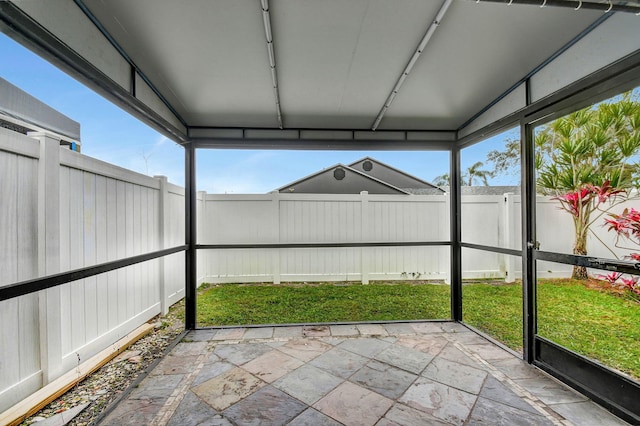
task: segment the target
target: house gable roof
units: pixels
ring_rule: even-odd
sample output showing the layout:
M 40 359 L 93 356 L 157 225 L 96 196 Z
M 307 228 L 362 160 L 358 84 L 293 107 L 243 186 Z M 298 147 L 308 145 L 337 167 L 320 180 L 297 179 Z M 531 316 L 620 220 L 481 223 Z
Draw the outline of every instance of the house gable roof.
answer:
M 357 194 L 363 191 L 367 191 L 372 194 L 410 194 L 408 192 L 353 168 L 342 164 L 337 164 L 330 167 L 278 188 L 277 191 L 283 193 L 321 193 L 344 194 Z
M 438 192 L 444 192 L 436 186 L 432 184 L 382 162 L 367 156 L 350 164 L 349 167 L 399 188 L 407 189 L 417 189 L 422 188 L 427 189 L 434 189 Z

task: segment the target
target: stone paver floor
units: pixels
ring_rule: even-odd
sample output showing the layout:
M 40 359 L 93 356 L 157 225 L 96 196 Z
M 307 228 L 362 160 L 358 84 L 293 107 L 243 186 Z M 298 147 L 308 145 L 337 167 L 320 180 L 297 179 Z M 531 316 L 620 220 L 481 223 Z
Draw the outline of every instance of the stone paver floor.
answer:
M 583 396 L 560 384 L 543 373 L 459 324 L 450 322 L 339 325 L 335 326 L 242 328 L 193 331 L 102 421 L 101 425 L 393 425 L 626 425 L 622 421 Z

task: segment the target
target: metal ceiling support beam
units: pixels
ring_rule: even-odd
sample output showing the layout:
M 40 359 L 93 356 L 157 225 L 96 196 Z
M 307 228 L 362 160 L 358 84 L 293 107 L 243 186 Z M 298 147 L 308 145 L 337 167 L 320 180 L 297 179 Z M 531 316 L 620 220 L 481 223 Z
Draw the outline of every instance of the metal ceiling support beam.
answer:
M 371 128 L 374 132 L 377 129 L 385 114 L 395 98 L 404 82 L 415 65 L 435 31 L 439 25 L 453 0 L 445 0 L 419 44 L 396 83 L 375 120 Z
M 261 0 L 263 18 L 263 22 L 266 38 L 270 69 L 274 94 L 276 110 L 279 128 L 283 130 L 283 122 L 281 110 L 278 81 L 277 77 L 275 55 L 272 31 L 271 24 L 271 20 L 268 0 Z
M 194 141 L 198 148 L 261 149 L 330 150 L 364 150 L 368 149 L 391 150 L 450 150 L 456 141 L 456 133 L 452 131 L 394 131 L 346 130 L 314 129 L 286 129 L 282 130 L 272 129 L 200 128 L 191 128 L 189 134 L 190 140 Z
M 506 5 L 534 5 L 540 7 L 556 7 L 571 8 L 577 11 L 581 9 L 588 10 L 598 10 L 607 13 L 611 13 L 618 12 L 640 14 L 640 4 L 629 2 L 619 3 L 613 0 L 598 3 L 585 0 L 499 0 L 473 0 L 477 3 L 502 3 Z
M 357 140 L 353 141 L 335 140 L 301 140 L 297 139 L 287 140 L 263 139 L 242 140 L 230 139 L 192 139 L 197 148 L 208 149 L 223 149 L 272 150 L 301 150 L 366 151 L 450 151 L 454 144 L 449 141 L 407 141 L 385 140 Z
M 178 143 L 186 142 L 186 135 L 158 113 L 136 98 L 131 93 L 109 78 L 100 70 L 52 34 L 11 2 L 0 1 L 0 28 L 3 32 L 51 62 L 56 66 L 68 72 L 74 77 L 83 82 L 116 104 Z

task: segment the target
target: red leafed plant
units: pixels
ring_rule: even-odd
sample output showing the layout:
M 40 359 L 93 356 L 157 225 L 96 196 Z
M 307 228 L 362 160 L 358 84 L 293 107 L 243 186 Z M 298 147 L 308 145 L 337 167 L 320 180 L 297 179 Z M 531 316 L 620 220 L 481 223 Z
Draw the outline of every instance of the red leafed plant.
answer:
M 560 202 L 561 208 L 571 214 L 573 218 L 575 237 L 573 250 L 574 254 L 583 255 L 587 255 L 587 233 L 590 232 L 590 226 L 612 207 L 626 200 L 628 193 L 623 189 L 619 189 L 612 186 L 610 180 L 605 180 L 600 186 L 591 184 L 586 184 L 574 191 L 573 191 L 551 198 Z M 572 277 L 578 279 L 588 279 L 586 267 L 575 266 Z
M 614 231 L 617 235 L 616 246 L 620 247 L 619 243 L 621 239 L 632 243 L 637 246 L 640 246 L 640 212 L 632 208 L 626 209 L 620 214 L 616 214 L 610 213 L 608 218 L 604 220 L 608 226 L 608 231 Z M 640 292 L 639 277 L 635 276 L 625 277 L 619 273 L 612 273 L 606 276 L 600 276 L 608 281 L 613 285 L 627 290 L 632 293 L 640 303 Z M 640 253 L 633 252 L 627 257 L 637 262 L 640 262 Z

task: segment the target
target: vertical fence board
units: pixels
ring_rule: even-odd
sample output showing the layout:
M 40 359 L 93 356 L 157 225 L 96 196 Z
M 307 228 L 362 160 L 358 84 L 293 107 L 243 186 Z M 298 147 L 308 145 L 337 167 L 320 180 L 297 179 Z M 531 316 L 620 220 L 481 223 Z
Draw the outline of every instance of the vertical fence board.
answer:
M 83 227 L 84 223 L 83 216 L 83 172 L 75 169 L 70 169 L 68 186 L 70 203 L 68 221 L 69 219 L 70 239 L 69 256 L 71 269 L 77 269 L 84 267 L 84 242 Z M 71 313 L 71 340 L 72 348 L 76 348 L 80 346 L 84 343 L 86 338 L 85 295 L 84 280 L 79 280 L 74 282 L 70 283 Z
M 71 269 L 70 256 L 70 224 L 69 220 L 70 204 L 69 184 L 70 176 L 70 168 L 61 166 L 60 171 L 60 271 L 67 271 Z M 68 353 L 72 350 L 71 333 L 71 314 L 72 310 L 71 301 L 71 289 L 72 283 L 68 283 L 60 286 L 61 312 L 61 346 L 63 353 Z
M 118 234 L 118 210 L 117 181 L 110 178 L 106 178 L 106 202 L 105 211 L 106 233 L 106 262 L 118 259 L 118 251 L 117 247 L 119 235 Z M 118 296 L 119 292 L 118 285 L 118 271 L 111 271 L 106 274 L 107 278 L 107 293 L 108 297 L 105 301 L 108 307 L 108 314 L 107 312 L 108 321 L 107 326 L 109 330 L 114 328 L 118 323 Z
M 0 209 L 0 227 L 3 231 L 0 235 L 0 266 L 2 266 L 2 274 L 0 274 L 0 285 L 9 284 L 17 280 L 18 259 L 16 250 L 18 237 L 17 224 L 19 218 L 17 189 L 18 167 L 17 156 L 0 150 L 0 196 L 2 200 L 2 209 Z M 18 381 L 19 377 L 20 354 L 15 344 L 19 339 L 18 329 L 15 325 L 19 318 L 18 302 L 16 298 L 0 302 L 0 324 L 10 324 L 11 326 L 0 327 L 0 353 L 3 358 L 0 364 L 0 388 L 5 388 Z
M 88 172 L 82 172 L 83 188 L 82 196 L 83 200 L 83 251 L 84 257 L 83 266 L 96 265 L 96 182 L 96 175 Z M 85 339 L 83 343 L 95 339 L 98 335 L 98 321 L 97 317 L 98 313 L 97 292 L 97 276 L 84 279 L 84 292 L 85 299 L 83 304 L 85 311 Z
M 18 220 L 16 225 L 17 231 L 17 250 L 18 254 L 17 277 L 19 281 L 35 278 L 38 274 L 38 246 L 37 235 L 32 231 L 38 227 L 37 206 L 38 172 L 38 164 L 37 160 L 19 156 L 18 160 L 17 203 Z M 18 306 L 19 316 L 16 324 L 19 334 L 19 371 L 20 379 L 24 379 L 40 369 L 39 332 L 39 313 L 38 294 L 31 294 L 18 298 Z
M 125 211 L 126 217 L 126 226 L 125 245 L 126 249 L 125 254 L 127 256 L 131 256 L 135 255 L 134 246 L 135 210 L 134 191 L 134 186 L 130 183 L 125 183 L 126 191 L 126 207 Z M 125 268 L 126 279 L 125 283 L 126 295 L 126 318 L 130 318 L 134 316 L 136 312 L 136 302 L 135 298 L 136 292 L 135 285 L 135 277 L 134 268 L 130 267 Z
M 98 175 L 95 179 L 95 243 L 96 247 L 95 252 L 95 263 L 103 263 L 108 260 L 107 251 L 108 238 L 107 229 L 108 218 L 107 217 L 107 178 Z M 101 335 L 105 333 L 109 330 L 109 278 L 107 273 L 96 276 L 97 296 L 97 306 L 96 310 L 97 320 L 97 334 Z
M 126 241 L 128 233 L 127 214 L 127 186 L 125 182 L 118 180 L 116 184 L 117 191 L 116 195 L 117 201 L 117 243 L 116 247 L 118 260 L 127 256 L 126 247 Z M 127 271 L 124 269 L 117 269 L 118 296 L 117 304 L 118 308 L 118 323 L 124 322 L 127 317 L 128 292 L 127 285 Z

